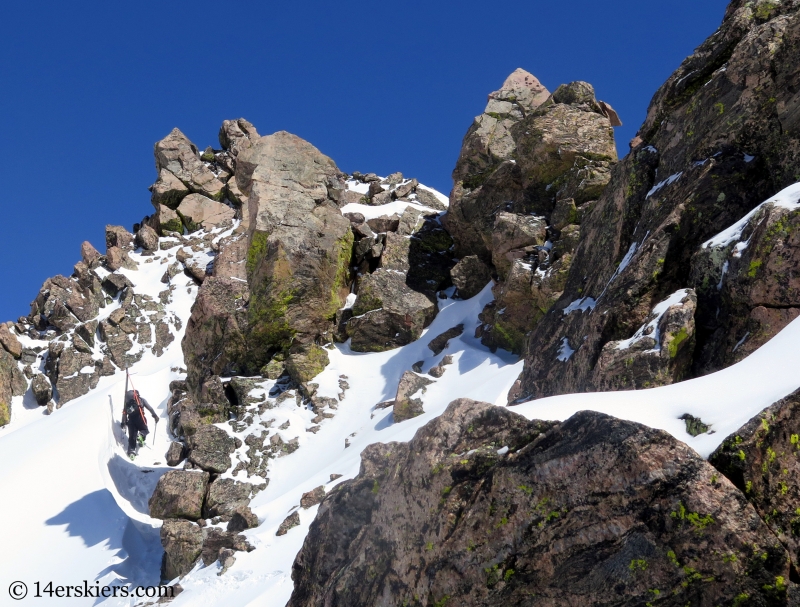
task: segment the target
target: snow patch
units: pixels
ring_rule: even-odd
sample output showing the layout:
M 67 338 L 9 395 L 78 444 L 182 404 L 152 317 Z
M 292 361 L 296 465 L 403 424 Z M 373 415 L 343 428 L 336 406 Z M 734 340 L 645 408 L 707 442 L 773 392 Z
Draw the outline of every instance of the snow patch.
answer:
M 661 335 L 658 327 L 663 316 L 669 308 L 675 305 L 683 305 L 682 301 L 688 294 L 688 289 L 682 289 L 677 291 L 661 302 L 654 307 L 650 316 L 651 320 L 642 325 L 630 339 L 619 341 L 615 349 L 620 350 L 628 349 L 631 346 L 647 336 L 652 337 L 655 341 L 654 347 L 646 352 L 659 352 L 661 347 Z
M 777 207 L 793 210 L 800 209 L 800 182 L 787 187 L 771 198 L 761 203 L 737 222 L 702 244 L 702 248 L 723 248 L 741 240 L 742 234 L 754 216 L 766 205 L 771 204 Z M 739 255 L 747 245 L 746 244 L 738 250 Z
M 650 190 L 646 196 L 646 199 L 650 197 L 659 191 L 663 188 L 670 185 L 679 179 L 683 174 L 683 172 L 679 172 L 658 183 Z

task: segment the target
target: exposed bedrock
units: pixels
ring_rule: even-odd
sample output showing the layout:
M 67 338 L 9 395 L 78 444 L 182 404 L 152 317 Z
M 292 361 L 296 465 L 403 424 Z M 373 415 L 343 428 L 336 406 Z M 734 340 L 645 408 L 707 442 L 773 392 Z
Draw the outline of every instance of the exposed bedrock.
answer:
M 735 1 L 728 7 L 722 27 L 691 55 L 656 93 L 628 156 L 613 168 L 610 184 L 580 223 L 580 237 L 562 295 L 527 338 L 522 392 L 527 398 L 611 388 L 609 375 L 619 368 L 614 363 L 602 374 L 603 353 L 609 343 L 631 339 L 659 303 L 680 289 L 693 288 L 697 296 L 694 337 L 678 368 L 650 369 L 657 385 L 714 371 L 739 360 L 774 335 L 797 315 L 796 256 L 796 213 L 764 208 L 745 230 L 743 239 L 705 249 L 702 244 L 744 217 L 752 209 L 797 180 L 800 106 L 795 92 L 800 84 L 798 45 L 800 38 L 800 9 L 793 3 Z M 566 339 L 575 354 L 560 356 Z
M 444 414 L 420 429 L 410 443 L 375 444 L 363 451 L 360 475 L 335 487 L 324 499 L 293 567 L 294 590 L 289 606 L 322 605 L 373 606 L 390 599 L 391 604 L 530 605 L 532 601 L 551 606 L 608 605 L 732 605 L 743 595 L 754 605 L 785 605 L 794 585 L 790 582 L 787 552 L 738 489 L 689 448 L 666 433 L 592 412 L 581 412 L 562 423 L 530 421 L 503 408 L 463 399 L 452 402 Z

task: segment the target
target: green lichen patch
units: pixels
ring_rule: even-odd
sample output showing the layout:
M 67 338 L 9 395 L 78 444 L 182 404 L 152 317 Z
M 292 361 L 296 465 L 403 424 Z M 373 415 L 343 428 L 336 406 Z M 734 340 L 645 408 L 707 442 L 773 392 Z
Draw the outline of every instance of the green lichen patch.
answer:
M 0 427 L 7 425 L 10 421 L 10 405 L 4 402 L 0 402 Z

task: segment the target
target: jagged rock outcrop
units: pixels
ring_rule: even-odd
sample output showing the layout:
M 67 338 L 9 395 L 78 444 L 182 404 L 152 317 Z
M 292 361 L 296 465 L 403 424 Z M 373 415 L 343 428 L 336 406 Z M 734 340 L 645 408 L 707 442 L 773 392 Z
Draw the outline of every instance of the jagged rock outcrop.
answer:
M 680 380 L 689 363 L 695 340 L 695 317 L 697 299 L 695 293 L 688 288 L 677 292 L 656 307 L 631 339 L 609 342 L 604 346 L 594 372 L 596 385 L 603 390 L 638 389 L 673 383 Z
M 237 234 L 220 249 L 225 262 L 214 266 L 214 275 L 203 281 L 183 342 L 191 390 L 196 390 L 209 375 L 220 373 L 246 375 L 258 373 L 274 354 L 287 352 L 292 344 L 308 344 L 329 335 L 337 310 L 341 308 L 349 291 L 349 267 L 353 238 L 349 221 L 342 216 L 336 204 L 343 187 L 343 177 L 332 160 L 298 137 L 284 132 L 260 138 L 237 122 L 223 124 L 222 140 L 235 148 L 235 180 L 240 192 L 247 198 L 248 229 L 246 242 Z
M 456 254 L 468 259 L 474 255 L 493 268 L 498 280 L 494 287 L 495 301 L 482 314 L 483 323 L 478 332 L 485 344 L 494 350 L 499 347 L 523 354 L 526 337 L 562 294 L 580 234 L 579 225 L 609 181 L 611 168 L 617 160 L 612 127 L 620 124 L 618 117 L 609 105 L 596 100 L 593 88 L 586 82 L 575 82 L 561 86 L 550 96 L 532 76 L 526 82 L 535 88 L 527 106 L 515 108 L 513 116 L 506 117 L 501 139 L 504 152 L 486 156 L 474 145 L 465 145 L 478 135 L 474 125 L 469 131 L 453 176 L 455 184 L 450 197 L 450 208 L 442 222 L 454 237 Z M 519 69 L 510 79 L 520 78 Z
M 418 393 L 424 393 L 427 386 L 433 383 L 433 381 L 425 377 L 420 376 L 413 372 L 409 371 L 404 373 L 399 382 L 396 396 L 392 404 L 393 412 L 393 422 L 399 423 L 418 416 L 424 413 L 424 411 L 421 399 L 417 397 Z
M 759 336 L 752 344 L 761 344 L 791 319 L 796 306 L 786 290 L 788 274 L 766 267 L 786 260 L 791 268 L 789 215 L 781 222 L 777 216 L 764 222 L 773 226 L 773 234 L 757 238 L 761 245 L 747 254 L 746 266 L 726 257 L 724 251 L 701 251 L 703 243 L 737 222 L 754 207 L 795 181 L 798 173 L 797 151 L 800 140 L 794 91 L 800 81 L 796 42 L 800 37 L 800 12 L 794 3 L 760 2 L 756 4 L 736 0 L 730 4 L 720 29 L 696 50 L 656 93 L 629 155 L 613 169 L 612 182 L 580 223 L 581 235 L 562 297 L 529 336 L 522 383 L 523 393 L 535 397 L 601 388 L 596 364 L 607 343 L 631 338 L 658 302 L 681 288 L 694 288 L 697 294 L 695 347 L 679 373 L 665 373 L 664 377 L 689 377 L 719 369 L 737 359 L 736 346 L 750 329 Z M 564 338 L 577 350 L 566 362 L 557 358 Z M 717 290 L 726 260 L 734 271 Z M 755 286 L 773 284 L 775 289 Z
M 295 585 L 289 607 L 321 604 L 376 605 L 389 595 L 395 604 L 530 605 L 532 598 L 547 605 L 632 605 L 741 604 L 745 596 L 751 604 L 786 605 L 788 592 L 797 590 L 789 579 L 788 555 L 742 494 L 689 448 L 662 431 L 584 411 L 561 423 L 529 421 L 504 409 L 464 399 L 451 404 L 443 415 L 420 429 L 410 443 L 375 444 L 363 451 L 360 475 L 335 487 L 324 500 L 291 572 Z
M 197 147 L 176 127 L 169 135 L 155 145 L 154 151 L 156 166 L 159 176 L 158 180 L 151 190 L 153 194 L 153 205 L 162 204 L 171 208 L 176 208 L 182 198 L 190 192 L 201 194 L 215 200 L 221 200 L 224 196 L 224 182 L 202 161 Z
M 792 562 L 794 577 L 800 562 L 800 472 L 797 462 L 800 451 L 800 390 L 792 394 L 765 409 L 725 440 L 719 448 L 710 456 L 709 461 L 745 494 L 765 523 L 779 539 L 788 552 Z

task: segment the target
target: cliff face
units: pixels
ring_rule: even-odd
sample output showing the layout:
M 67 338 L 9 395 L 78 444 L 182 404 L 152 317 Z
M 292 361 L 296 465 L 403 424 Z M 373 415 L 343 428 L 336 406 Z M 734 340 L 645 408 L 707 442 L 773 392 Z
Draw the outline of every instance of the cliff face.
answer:
M 288 606 L 327 605 L 531 605 L 648 605 L 786 604 L 789 565 L 786 552 L 738 490 L 691 450 L 665 433 L 591 412 L 582 412 L 562 423 L 530 421 L 505 409 L 464 399 L 453 402 L 442 416 L 422 427 L 410 443 L 375 444 L 364 451 L 359 476 L 336 487 L 324 500 L 292 569 L 295 589 Z
M 796 316 L 800 304 L 794 248 L 798 213 L 793 209 L 794 196 L 784 205 L 767 205 L 745 223 L 737 238 L 702 244 L 744 217 L 752 209 L 800 178 L 800 122 L 799 70 L 800 16 L 796 2 L 732 2 L 720 29 L 697 49 L 656 93 L 629 155 L 614 167 L 610 183 L 594 207 L 582 218 L 580 238 L 561 297 L 527 337 L 521 394 L 530 398 L 577 391 L 653 386 L 707 373 L 731 364 L 767 341 Z M 656 315 L 653 308 L 683 288 L 696 292 L 695 320 L 678 328 L 667 357 L 658 345 L 631 350 L 621 356 L 609 351 L 646 328 Z M 573 354 L 560 357 L 566 345 Z

